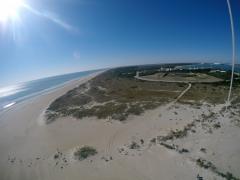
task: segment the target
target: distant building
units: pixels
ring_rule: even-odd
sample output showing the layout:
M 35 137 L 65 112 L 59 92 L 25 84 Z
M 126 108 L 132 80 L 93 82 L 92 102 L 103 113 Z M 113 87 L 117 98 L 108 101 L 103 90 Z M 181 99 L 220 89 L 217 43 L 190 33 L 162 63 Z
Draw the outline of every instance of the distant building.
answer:
M 221 70 L 211 70 L 210 73 L 220 72 L 219 71 Z
M 172 68 L 164 68 L 162 67 L 158 70 L 166 72 L 167 71 L 172 71 Z

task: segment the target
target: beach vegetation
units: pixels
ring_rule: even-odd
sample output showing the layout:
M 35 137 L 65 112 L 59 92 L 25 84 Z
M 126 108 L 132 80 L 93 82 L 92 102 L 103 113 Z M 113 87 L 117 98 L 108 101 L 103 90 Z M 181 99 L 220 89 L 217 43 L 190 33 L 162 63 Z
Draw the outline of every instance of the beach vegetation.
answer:
M 130 149 L 140 149 L 140 145 L 134 141 L 133 140 L 129 146 Z
M 161 71 L 160 74 L 158 69 L 170 66 L 173 68 L 179 64 L 172 64 L 170 65 L 134 66 L 111 69 L 97 76 L 86 83 L 79 86 L 68 92 L 51 103 L 46 112 L 46 116 L 49 123 L 62 116 L 72 116 L 78 119 L 95 116 L 100 119 L 110 118 L 113 119 L 123 121 L 127 119 L 129 115 L 141 115 L 144 111 L 156 108 L 169 102 L 174 100 L 186 87 L 186 83 L 174 83 L 142 81 L 134 78 L 138 70 L 141 76 L 156 76 L 157 78 L 161 78 Z M 224 102 L 228 91 L 224 84 L 204 83 L 194 83 L 191 88 L 180 100 L 181 103 L 193 102 L 192 105 L 201 104 L 200 102 L 204 101 L 215 104 Z M 191 78 L 201 77 L 201 73 L 206 74 L 210 70 L 199 71 L 191 71 L 185 70 L 181 72 L 176 69 L 176 72 L 164 73 L 165 78 L 171 77 L 172 78 L 187 78 L 191 75 Z M 175 132 L 173 136 L 178 137 L 184 136 L 185 131 L 183 132 Z M 194 73 L 198 73 L 198 76 L 195 76 Z M 202 76 L 212 78 L 206 75 Z M 216 87 L 218 91 L 216 94 Z
M 79 160 L 83 160 L 91 156 L 93 156 L 97 154 L 97 150 L 94 148 L 90 146 L 83 146 L 85 147 L 78 148 L 74 153 L 74 157 Z
M 219 176 L 220 176 L 228 180 L 240 180 L 240 178 L 237 177 L 232 174 L 233 173 L 228 172 L 224 173 L 222 172 L 211 162 L 201 158 L 199 158 L 196 160 L 196 164 L 201 167 L 205 169 L 207 169 L 211 170 L 211 171 Z

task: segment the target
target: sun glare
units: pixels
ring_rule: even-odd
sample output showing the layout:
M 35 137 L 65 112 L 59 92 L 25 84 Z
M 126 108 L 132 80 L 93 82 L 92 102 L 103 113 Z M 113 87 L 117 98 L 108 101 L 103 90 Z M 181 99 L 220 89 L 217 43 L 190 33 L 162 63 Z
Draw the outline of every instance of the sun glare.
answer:
M 18 16 L 18 12 L 21 7 L 22 5 L 23 7 L 23 3 L 22 0 L 0 0 L 0 22 L 6 22 L 6 21 L 14 19 Z

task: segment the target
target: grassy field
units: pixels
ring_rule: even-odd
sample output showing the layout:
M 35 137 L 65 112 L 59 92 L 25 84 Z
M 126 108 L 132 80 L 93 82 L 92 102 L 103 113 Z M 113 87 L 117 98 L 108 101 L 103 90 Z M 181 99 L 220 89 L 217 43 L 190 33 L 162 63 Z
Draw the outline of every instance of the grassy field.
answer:
M 200 83 L 209 83 L 220 82 L 224 81 L 223 79 L 212 76 L 208 74 L 202 73 L 192 73 L 188 72 L 184 73 L 180 72 L 162 72 L 151 75 L 143 76 L 144 78 L 156 80 L 170 82 L 176 82 L 174 81 L 183 82 Z

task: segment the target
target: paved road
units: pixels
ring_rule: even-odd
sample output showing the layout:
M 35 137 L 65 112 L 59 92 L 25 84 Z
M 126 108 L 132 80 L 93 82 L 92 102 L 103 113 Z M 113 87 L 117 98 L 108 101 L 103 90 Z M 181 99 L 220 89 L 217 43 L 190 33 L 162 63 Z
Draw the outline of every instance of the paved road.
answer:
M 151 79 L 142 77 L 135 75 L 137 76 L 134 76 L 136 79 L 145 81 L 156 82 L 163 82 L 176 83 L 187 83 L 184 81 L 177 81 L 163 80 Z

